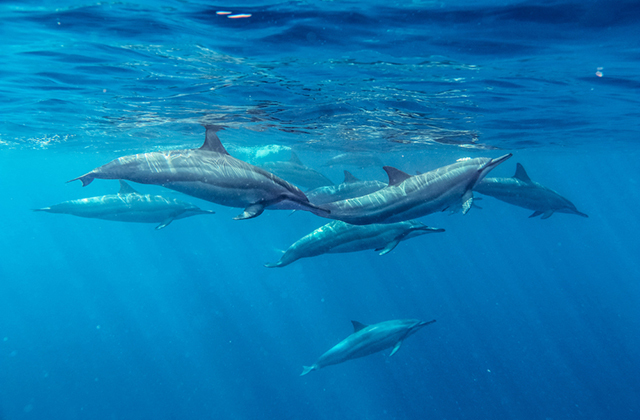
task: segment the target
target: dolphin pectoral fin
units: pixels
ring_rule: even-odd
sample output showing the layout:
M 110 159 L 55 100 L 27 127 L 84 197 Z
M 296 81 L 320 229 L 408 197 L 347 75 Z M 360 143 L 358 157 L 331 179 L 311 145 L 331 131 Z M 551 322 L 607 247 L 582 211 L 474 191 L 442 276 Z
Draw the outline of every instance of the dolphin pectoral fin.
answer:
M 550 217 L 551 217 L 551 215 L 555 212 L 552 210 L 546 210 L 548 211 L 544 212 L 543 217 L 542 215 L 541 219 L 546 219 Z
M 314 370 L 316 370 L 316 366 L 314 365 L 310 366 L 303 366 L 303 372 L 299 375 L 302 376 L 303 376 Z
M 162 229 L 169 225 L 174 219 L 175 221 L 175 216 L 173 215 L 166 219 L 160 224 L 158 226 L 157 225 L 155 229 L 158 230 Z
M 462 200 L 462 213 L 465 214 L 470 210 L 473 204 L 473 199 L 474 201 L 472 190 L 469 190 L 463 195 Z
M 265 208 L 264 204 L 260 203 L 256 203 L 250 205 L 246 207 L 243 213 L 233 218 L 235 220 L 242 220 L 254 218 L 258 216 L 263 213 Z
M 402 343 L 402 339 L 395 344 L 395 345 L 389 356 L 390 357 L 394 355 L 400 348 Z
M 541 211 L 533 211 L 535 212 L 528 217 L 531 218 L 536 217 L 538 216 L 544 213 Z
M 284 265 L 280 262 L 282 261 L 279 261 L 275 263 L 265 263 L 264 266 L 268 268 L 274 268 L 283 266 Z
M 400 238 L 397 238 L 391 241 L 383 248 L 376 249 L 376 251 L 382 250 L 379 254 L 380 256 L 385 255 L 390 252 L 398 245 L 401 240 Z
M 82 186 L 84 187 L 88 185 L 93 181 L 94 177 L 90 176 L 90 173 L 89 173 L 87 174 L 86 174 L 68 181 L 66 182 L 69 183 L 78 180 L 79 180 L 82 182 Z

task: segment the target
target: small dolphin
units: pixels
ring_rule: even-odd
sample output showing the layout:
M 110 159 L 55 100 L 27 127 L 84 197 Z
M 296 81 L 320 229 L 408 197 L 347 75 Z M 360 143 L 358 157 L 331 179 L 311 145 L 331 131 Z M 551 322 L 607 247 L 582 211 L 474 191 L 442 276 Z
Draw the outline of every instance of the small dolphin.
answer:
M 304 165 L 293 150 L 289 161 L 273 161 L 267 162 L 261 165 L 262 168 L 296 185 L 307 188 L 315 188 L 325 186 L 334 185 L 333 182 L 321 173 Z
M 164 228 L 174 220 L 202 214 L 215 214 L 209 210 L 203 210 L 196 206 L 179 200 L 166 198 L 159 195 L 141 194 L 120 179 L 120 189 L 118 193 L 114 194 L 68 201 L 48 207 L 33 210 L 52 213 L 69 214 L 81 217 L 127 222 L 152 223 L 161 223 L 155 228 L 158 230 Z
M 348 223 L 360 225 L 378 223 L 390 223 L 408 220 L 449 209 L 453 211 L 462 208 L 463 215 L 467 213 L 473 204 L 473 186 L 499 164 L 513 155 L 507 154 L 496 159 L 486 158 L 465 159 L 423 174 L 412 176 L 388 165 L 383 168 L 389 176 L 389 182 L 387 187 L 364 196 L 323 204 L 323 208 L 331 213 L 315 213 L 320 216 L 344 221 Z
M 81 180 L 84 187 L 96 179 L 124 179 L 145 184 L 156 184 L 208 201 L 227 206 L 245 208 L 244 212 L 236 217 L 236 220 L 253 218 L 261 214 L 266 208 L 277 204 L 279 209 L 290 210 L 302 209 L 307 210 L 313 209 L 316 214 L 324 214 L 326 211 L 310 203 L 304 193 L 293 185 L 262 169 L 230 156 L 215 133 L 223 128 L 216 126 L 206 126 L 206 138 L 203 146 L 197 149 L 176 150 L 145 153 L 121 157 L 70 181 Z
M 537 182 L 532 181 L 521 164 L 517 163 L 516 171 L 514 176 L 510 178 L 486 178 L 477 184 L 473 189 L 479 193 L 493 197 L 510 204 L 529 209 L 535 212 L 528 217 L 535 217 L 542 214 L 542 219 L 547 219 L 555 212 L 574 214 L 584 217 L 588 217 L 588 215 L 577 210 L 574 204 L 554 191 L 544 186 Z
M 363 181 L 355 177 L 349 172 L 345 170 L 344 173 L 345 177 L 343 183 L 337 185 L 325 186 L 314 189 L 306 192 L 309 201 L 317 205 L 321 205 L 326 203 L 358 197 L 372 193 L 386 187 L 385 183 L 376 180 L 370 181 Z
M 337 364 L 353 359 L 366 356 L 383 350 L 388 348 L 393 347 L 390 356 L 394 355 L 400 347 L 404 339 L 411 335 L 424 326 L 435 322 L 435 320 L 426 322 L 414 319 L 408 319 L 404 320 L 392 320 L 370 325 L 365 325 L 355 321 L 351 321 L 354 327 L 354 332 L 342 341 L 323 354 L 313 366 L 304 366 L 303 371 L 300 376 L 306 375 L 310 372 L 330 365 Z
M 345 253 L 373 249 L 380 251 L 379 255 L 384 255 L 392 251 L 400 241 L 419 236 L 427 233 L 444 232 L 444 230 L 427 226 L 418 221 L 411 220 L 409 221 L 386 224 L 374 224 L 361 226 L 353 225 L 340 221 L 333 221 L 319 228 L 295 242 L 288 249 L 278 262 L 273 264 L 264 264 L 269 268 L 286 266 L 301 258 L 311 257 L 327 253 Z
M 321 166 L 332 166 L 346 165 L 353 166 L 361 168 L 372 166 L 383 166 L 382 162 L 377 156 L 368 154 L 350 153 L 344 153 L 335 156 L 331 158 L 324 164 Z

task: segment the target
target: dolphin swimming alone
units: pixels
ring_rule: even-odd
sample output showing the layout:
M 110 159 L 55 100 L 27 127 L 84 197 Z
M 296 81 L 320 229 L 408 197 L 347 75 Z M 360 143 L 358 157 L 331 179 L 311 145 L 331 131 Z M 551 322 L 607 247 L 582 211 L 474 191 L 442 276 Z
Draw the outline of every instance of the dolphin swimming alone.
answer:
M 202 214 L 215 214 L 209 210 L 203 210 L 196 206 L 176 199 L 165 198 L 159 195 L 141 194 L 120 179 L 120 189 L 118 193 L 107 195 L 67 201 L 52 206 L 33 210 L 52 213 L 67 214 L 82 217 L 127 222 L 152 223 L 158 223 L 157 230 L 164 228 L 174 220 Z
M 278 262 L 264 265 L 269 268 L 286 266 L 299 259 L 316 256 L 327 253 L 345 253 L 373 249 L 380 251 L 379 255 L 384 255 L 392 251 L 401 241 L 429 233 L 444 232 L 444 230 L 427 226 L 416 220 L 386 224 L 353 225 L 340 221 L 333 221 L 319 228 L 300 239 L 290 246 Z
M 394 355 L 400 347 L 404 339 L 411 335 L 424 326 L 435 322 L 435 320 L 426 322 L 414 319 L 408 319 L 404 320 L 392 320 L 370 325 L 365 325 L 355 321 L 351 321 L 354 328 L 354 332 L 322 355 L 315 364 L 303 367 L 303 371 L 300 376 L 305 375 L 312 371 L 331 365 L 362 357 L 393 347 L 390 356 Z
M 450 165 L 418 175 L 412 176 L 395 168 L 387 166 L 383 168 L 388 174 L 389 182 L 386 187 L 364 196 L 323 204 L 324 209 L 330 210 L 330 213 L 316 214 L 320 216 L 343 221 L 352 224 L 362 225 L 366 224 L 399 222 L 416 218 L 436 212 L 447 210 L 455 211 L 461 208 L 465 215 L 473 204 L 473 187 L 493 169 L 513 155 L 510 153 L 494 159 L 486 158 L 464 159 Z
M 266 162 L 260 166 L 264 169 L 284 179 L 289 182 L 301 187 L 310 188 L 316 188 L 335 184 L 323 174 L 315 170 L 304 165 L 293 150 L 289 161 L 272 161 Z
M 514 176 L 510 178 L 486 178 L 474 186 L 474 190 L 482 194 L 487 195 L 508 203 L 534 211 L 529 217 L 535 217 L 542 214 L 542 219 L 548 219 L 554 212 L 574 214 L 584 217 L 588 217 L 588 215 L 577 210 L 574 204 L 554 191 L 544 186 L 537 182 L 532 181 L 521 164 L 517 163 L 516 171 Z
M 309 201 L 317 205 L 321 205 L 326 203 L 358 197 L 372 193 L 386 187 L 387 184 L 376 180 L 370 181 L 363 181 L 353 176 L 350 172 L 345 170 L 344 173 L 344 180 L 341 184 L 335 185 L 318 187 L 305 193 Z
M 227 206 L 244 208 L 244 212 L 236 217 L 236 220 L 253 218 L 259 215 L 267 208 L 278 204 L 277 208 L 287 210 L 311 210 L 320 215 L 328 212 L 310 203 L 305 195 L 300 189 L 265 170 L 230 156 L 215 133 L 223 128 L 216 126 L 206 126 L 206 136 L 204 144 L 200 148 L 143 153 L 121 157 L 95 169 L 88 173 L 70 181 L 80 180 L 85 187 L 95 179 L 124 179 L 144 184 L 156 184 L 208 201 Z

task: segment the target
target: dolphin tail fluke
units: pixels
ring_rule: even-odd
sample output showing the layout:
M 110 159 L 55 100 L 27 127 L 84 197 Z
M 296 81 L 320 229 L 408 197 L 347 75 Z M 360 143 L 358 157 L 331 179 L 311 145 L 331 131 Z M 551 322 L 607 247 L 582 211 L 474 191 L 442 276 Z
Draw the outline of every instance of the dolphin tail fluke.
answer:
M 84 187 L 88 185 L 93 181 L 94 177 L 90 175 L 92 173 L 87 173 L 89 174 L 86 174 L 68 181 L 66 182 L 69 183 L 78 180 L 79 180 L 82 182 L 82 186 Z
M 312 366 L 303 366 L 303 372 L 299 375 L 302 376 L 303 376 L 314 370 L 316 370 L 316 366 L 314 365 Z

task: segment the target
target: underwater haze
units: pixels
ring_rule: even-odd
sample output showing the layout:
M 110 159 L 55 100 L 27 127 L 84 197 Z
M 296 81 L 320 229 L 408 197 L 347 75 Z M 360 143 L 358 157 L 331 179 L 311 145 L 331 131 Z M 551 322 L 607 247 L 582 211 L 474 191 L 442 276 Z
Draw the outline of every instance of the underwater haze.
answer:
M 579 1 L 258 1 L 215 3 L 177 0 L 125 2 L 21 1 L 0 3 L 0 178 L 2 186 L 0 248 L 0 419 L 154 419 L 630 419 L 640 419 L 640 223 L 640 146 L 640 5 L 635 0 Z M 218 135 L 231 155 L 257 165 L 298 156 L 301 162 L 339 184 L 346 169 L 362 180 L 389 181 L 381 165 L 393 166 L 413 176 L 466 158 L 514 156 L 493 170 L 489 177 L 512 177 L 520 162 L 532 180 L 558 192 L 589 218 L 557 212 L 547 219 L 529 218 L 533 211 L 480 195 L 468 214 L 441 212 L 420 218 L 421 223 L 447 231 L 408 239 L 384 256 L 372 250 L 304 258 L 282 268 L 269 268 L 291 244 L 329 221 L 305 211 L 269 210 L 251 220 L 233 220 L 243 209 L 226 207 L 153 185 L 130 183 L 135 190 L 190 202 L 216 214 L 183 218 L 158 231 L 154 224 L 121 222 L 31 211 L 70 200 L 118 193 L 118 180 L 65 183 L 123 155 L 202 146 L 207 124 L 226 127 Z M 391 358 L 391 349 L 300 375 L 326 351 L 353 332 L 351 321 L 370 324 L 399 319 L 438 320 L 414 333 Z M 324 164 L 341 153 L 356 158 L 356 162 Z

